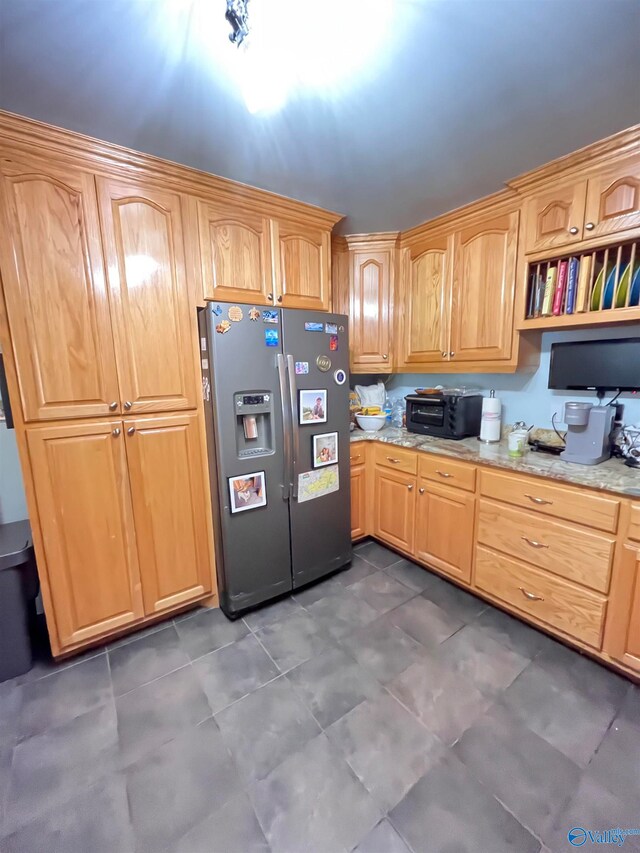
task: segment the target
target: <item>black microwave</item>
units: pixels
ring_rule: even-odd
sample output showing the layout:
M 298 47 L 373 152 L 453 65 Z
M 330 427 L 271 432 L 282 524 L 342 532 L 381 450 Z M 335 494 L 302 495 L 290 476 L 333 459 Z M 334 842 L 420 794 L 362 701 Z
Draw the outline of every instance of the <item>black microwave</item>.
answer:
M 479 394 L 446 394 L 420 395 L 410 395 L 406 397 L 406 427 L 408 431 L 428 435 L 459 440 L 471 436 L 478 436 L 480 432 L 483 396 Z

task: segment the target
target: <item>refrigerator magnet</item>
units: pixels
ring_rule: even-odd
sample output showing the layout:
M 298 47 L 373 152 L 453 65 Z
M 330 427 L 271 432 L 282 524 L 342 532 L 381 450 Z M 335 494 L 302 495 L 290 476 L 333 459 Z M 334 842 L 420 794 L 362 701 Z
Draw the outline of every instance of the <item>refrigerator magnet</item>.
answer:
M 222 313 L 222 309 L 220 305 L 217 305 L 216 307 L 212 309 L 213 314 L 216 316 L 220 316 Z
M 319 355 L 316 360 L 316 364 L 318 368 L 321 372 L 328 372 L 330 369 L 332 364 L 331 360 L 328 356 L 324 355 Z
M 277 310 L 263 310 L 262 313 L 263 322 L 269 324 L 277 324 L 279 321 L 278 314 Z
M 315 389 L 313 390 L 300 390 L 299 395 L 299 423 L 302 425 L 316 423 L 322 423 L 327 421 L 327 389 Z
M 260 312 L 255 306 L 250 309 L 249 314 L 249 319 L 254 322 L 255 322 L 259 319 L 260 315 Z
M 319 332 L 323 332 L 324 328 L 324 324 L 320 322 L 305 322 L 304 327 L 306 331 Z
M 295 362 L 295 374 L 299 375 L 309 374 L 309 362 Z
M 339 369 L 334 372 L 334 380 L 338 386 L 344 385 L 346 381 L 346 373 L 343 369 Z
M 312 456 L 314 469 L 338 463 L 338 432 L 329 432 L 331 433 L 320 434 L 312 436 Z
M 279 347 L 279 329 L 265 329 L 265 345 L 268 347 Z
M 216 325 L 216 332 L 220 334 L 224 334 L 228 332 L 231 327 L 231 325 L 228 320 L 224 320 Z
M 262 507 L 267 505 L 265 474 L 264 470 L 252 473 L 228 478 L 230 498 L 230 509 L 232 514 Z
M 242 310 L 240 306 L 235 305 L 228 308 L 228 318 L 233 322 L 239 322 L 243 320 L 244 315 Z
M 337 335 L 338 331 L 338 327 L 337 324 L 325 323 L 325 333 L 333 335 Z
M 330 351 L 337 351 L 338 349 L 338 334 L 334 334 L 330 336 Z

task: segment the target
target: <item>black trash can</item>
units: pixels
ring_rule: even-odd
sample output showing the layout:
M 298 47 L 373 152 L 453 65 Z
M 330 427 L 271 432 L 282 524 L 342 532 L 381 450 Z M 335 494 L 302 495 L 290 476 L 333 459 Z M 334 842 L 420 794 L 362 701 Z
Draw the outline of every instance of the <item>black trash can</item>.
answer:
M 28 521 L 20 521 L 0 525 L 0 682 L 20 675 L 32 668 L 32 650 L 30 634 L 30 626 L 35 615 L 35 600 L 39 587 L 30 528 Z

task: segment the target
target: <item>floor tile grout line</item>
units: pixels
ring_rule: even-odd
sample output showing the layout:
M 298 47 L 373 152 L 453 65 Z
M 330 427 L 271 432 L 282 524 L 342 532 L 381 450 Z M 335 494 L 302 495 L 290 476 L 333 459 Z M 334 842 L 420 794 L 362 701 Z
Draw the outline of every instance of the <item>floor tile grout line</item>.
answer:
M 157 682 L 169 675 L 171 675 L 177 672 L 192 666 L 192 661 L 188 660 L 187 662 L 154 678 L 135 687 L 121 694 L 113 694 L 116 702 L 120 699 L 134 692 Z

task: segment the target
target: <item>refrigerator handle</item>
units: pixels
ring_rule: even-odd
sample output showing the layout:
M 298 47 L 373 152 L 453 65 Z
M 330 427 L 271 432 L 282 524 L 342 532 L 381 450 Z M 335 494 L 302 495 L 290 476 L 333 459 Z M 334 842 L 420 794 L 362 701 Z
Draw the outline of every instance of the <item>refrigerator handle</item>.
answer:
M 293 356 L 289 354 L 286 356 L 288 371 L 290 412 L 291 422 L 292 450 L 292 462 L 291 475 L 292 495 L 295 500 L 298 496 L 298 486 L 297 467 L 300 454 L 299 451 L 298 406 L 295 366 Z
M 284 461 L 283 466 L 283 500 L 288 500 L 290 496 L 291 478 L 292 480 L 291 467 L 291 440 L 290 409 L 288 405 L 288 391 L 286 379 L 286 366 L 283 354 L 277 354 L 277 364 L 282 412 L 283 428 L 283 457 Z

